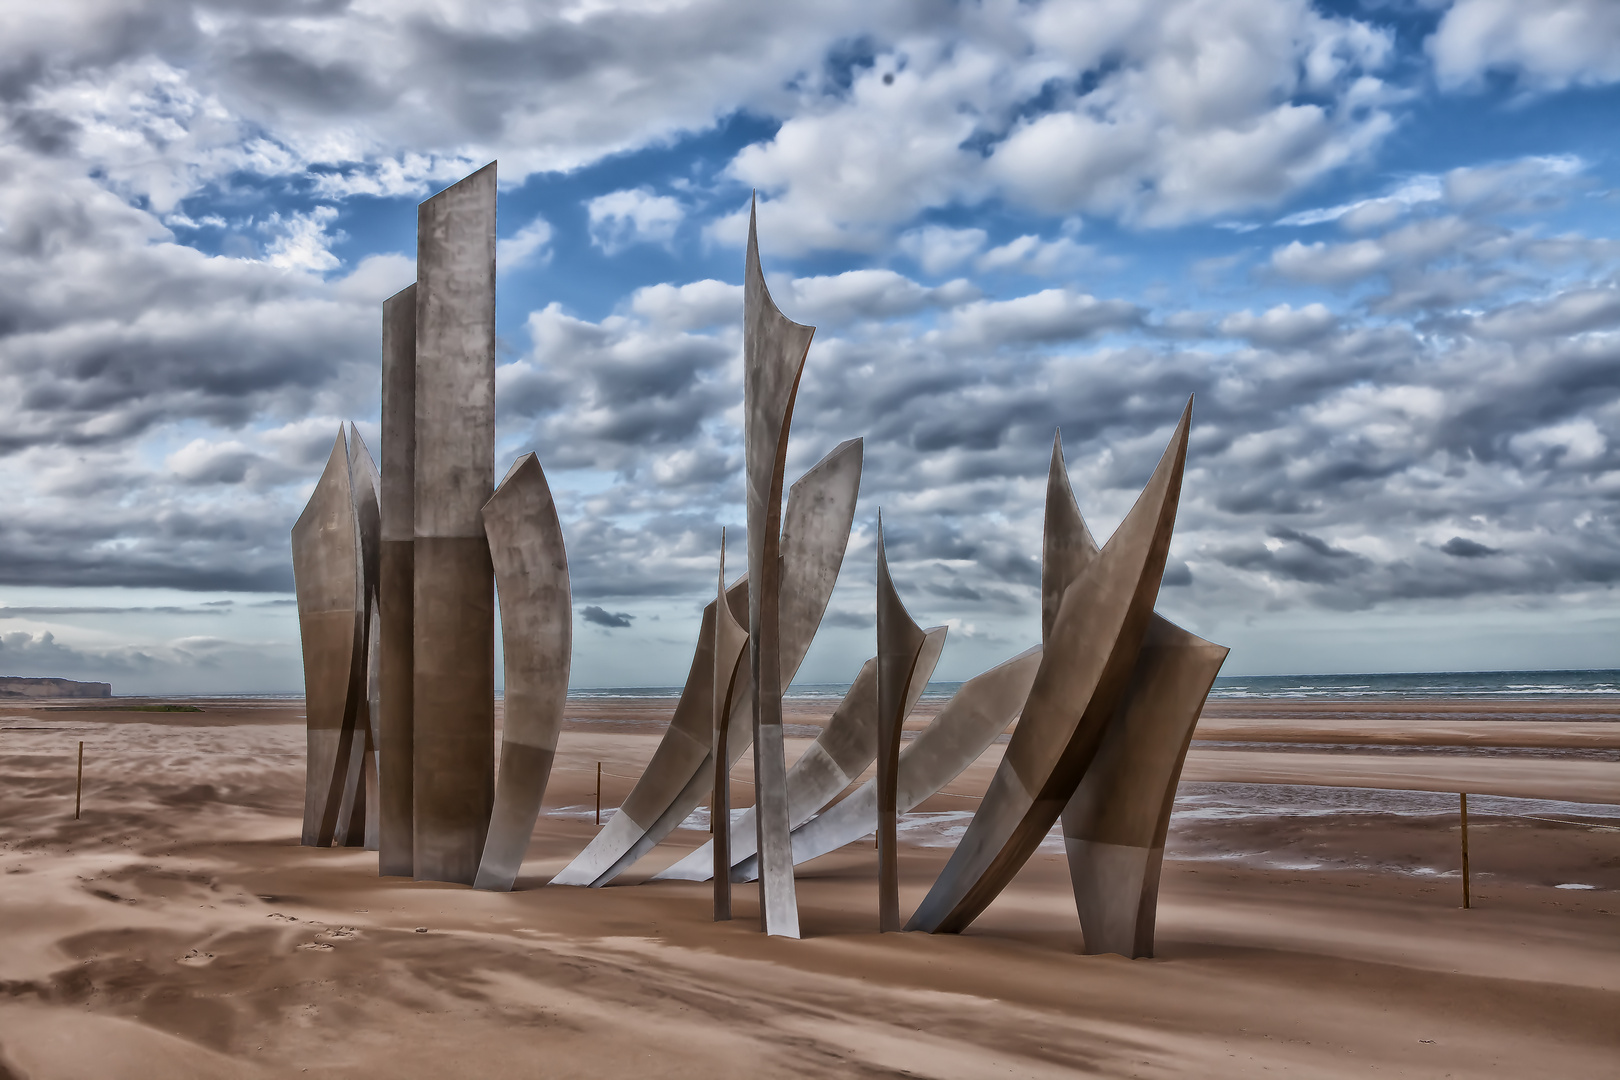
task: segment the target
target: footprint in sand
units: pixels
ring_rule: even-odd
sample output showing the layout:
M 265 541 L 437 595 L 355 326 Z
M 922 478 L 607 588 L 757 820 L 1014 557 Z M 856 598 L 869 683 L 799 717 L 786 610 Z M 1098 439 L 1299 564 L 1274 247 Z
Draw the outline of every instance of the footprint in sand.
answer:
M 181 957 L 176 962 L 193 966 L 203 966 L 212 962 L 215 958 L 214 954 L 203 952 L 194 948 Z
M 309 942 L 301 943 L 296 947 L 301 950 L 318 951 L 331 951 L 333 946 L 324 942 L 313 941 Z

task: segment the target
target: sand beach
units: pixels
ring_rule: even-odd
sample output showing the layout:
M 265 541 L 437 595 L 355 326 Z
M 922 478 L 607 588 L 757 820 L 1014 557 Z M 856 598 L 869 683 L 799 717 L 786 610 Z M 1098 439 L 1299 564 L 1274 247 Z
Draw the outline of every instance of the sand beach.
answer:
M 801 867 L 797 885 L 805 940 L 770 940 L 758 932 L 753 888 L 738 887 L 736 921 L 711 923 L 708 884 L 645 881 L 708 837 L 703 811 L 614 885 L 597 891 L 544 885 L 593 835 L 597 762 L 609 814 L 651 755 L 674 702 L 665 697 L 574 698 L 555 771 L 516 891 L 506 895 L 377 876 L 375 853 L 298 847 L 304 735 L 300 700 L 195 699 L 196 712 L 133 711 L 131 699 L 0 705 L 0 1078 L 516 1077 L 893 1077 L 1614 1076 L 1620 1036 L 1620 709 L 1558 700 L 1405 702 L 1211 701 L 1186 764 L 1165 865 L 1154 960 L 1084 955 L 1060 840 L 1050 837 L 1009 888 L 964 935 L 876 934 L 875 851 L 860 842 Z M 995 765 L 1001 743 L 904 823 L 901 904 L 914 907 L 939 871 Z M 832 702 L 790 700 L 788 755 L 801 753 Z M 1469 791 L 1473 908 L 1462 910 L 1456 791 Z M 75 751 L 86 743 L 83 816 L 73 820 Z M 735 804 L 750 803 L 748 758 L 736 770 Z M 909 723 L 917 729 L 939 704 L 925 699 Z

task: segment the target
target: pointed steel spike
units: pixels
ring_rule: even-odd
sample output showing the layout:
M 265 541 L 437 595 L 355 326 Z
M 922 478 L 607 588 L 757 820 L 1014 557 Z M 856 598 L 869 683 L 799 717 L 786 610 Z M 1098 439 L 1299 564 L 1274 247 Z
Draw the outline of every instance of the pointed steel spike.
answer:
M 981 913 L 1017 872 L 1055 822 L 1093 758 L 1111 715 L 1127 690 L 1158 592 L 1174 522 L 1190 424 L 1190 402 L 1152 477 L 1112 538 L 1065 592 L 1019 724 L 969 828 L 907 928 L 939 932 L 959 932 Z
M 879 930 L 883 932 L 899 931 L 898 871 L 896 790 L 905 693 L 909 686 L 926 635 L 906 610 L 894 586 L 888 566 L 880 511 L 878 516 L 876 610 L 878 654 L 877 681 L 879 731 L 877 761 L 879 888 Z
M 1064 593 L 1069 585 L 1097 555 L 1098 547 L 1083 519 L 1074 496 L 1065 465 L 1060 428 L 1055 431 L 1047 490 L 1042 555 L 1041 616 L 1041 641 L 1047 641 Z

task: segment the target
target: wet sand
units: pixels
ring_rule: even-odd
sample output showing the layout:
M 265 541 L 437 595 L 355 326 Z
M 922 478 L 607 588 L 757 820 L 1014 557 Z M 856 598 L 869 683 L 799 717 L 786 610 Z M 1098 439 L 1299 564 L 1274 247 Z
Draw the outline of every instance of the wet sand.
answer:
M 299 703 L 199 701 L 200 714 L 3 704 L 0 717 L 0 1078 L 95 1077 L 983 1077 L 1518 1076 L 1611 1077 L 1620 1053 L 1620 824 L 1609 807 L 1576 803 L 1613 793 L 1620 762 L 1620 718 L 1599 708 L 1535 702 L 1403 705 L 1311 702 L 1212 705 L 1189 759 L 1162 884 L 1157 958 L 1084 957 L 1061 845 L 1048 842 L 966 935 L 876 935 L 875 851 L 861 842 L 800 868 L 801 942 L 766 939 L 756 931 L 754 890 L 739 886 L 735 922 L 711 923 L 708 884 L 643 881 L 707 838 L 703 813 L 609 889 L 542 887 L 592 836 L 597 761 L 609 813 L 651 755 L 672 701 L 592 698 L 572 702 L 556 770 L 517 891 L 506 895 L 376 876 L 374 853 L 297 846 L 304 753 Z M 901 904 L 919 903 L 999 759 L 998 745 L 907 822 Z M 1392 787 L 1488 781 L 1499 794 L 1564 800 L 1475 814 L 1469 831 L 1475 907 L 1460 910 L 1457 819 L 1447 800 Z M 791 703 L 789 755 L 800 753 L 832 703 Z M 84 816 L 73 821 L 74 749 L 86 741 Z M 735 769 L 737 805 L 750 803 L 748 759 Z

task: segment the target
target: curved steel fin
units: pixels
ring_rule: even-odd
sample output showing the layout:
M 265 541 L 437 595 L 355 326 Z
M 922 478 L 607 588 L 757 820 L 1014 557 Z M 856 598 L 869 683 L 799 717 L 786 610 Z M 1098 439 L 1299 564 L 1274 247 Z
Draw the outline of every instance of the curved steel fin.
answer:
M 878 518 L 876 606 L 878 727 L 877 766 L 878 821 L 877 838 L 879 869 L 879 932 L 899 931 L 897 809 L 898 760 L 905 702 L 926 636 L 907 611 L 894 586 L 889 572 L 880 510 Z
M 571 657 L 572 608 L 566 549 L 553 498 L 538 459 L 532 452 L 519 458 L 482 511 L 499 599 L 505 671 L 504 724 L 491 820 L 474 884 L 477 888 L 504 891 L 512 889 L 531 837 L 549 779 L 564 714 Z
M 787 775 L 790 822 L 796 830 L 850 785 L 876 757 L 878 737 L 877 660 L 869 658 L 814 742 L 795 761 Z M 905 704 L 905 713 L 909 715 L 938 662 L 948 628 L 941 626 L 929 629 L 917 662 Z M 716 869 L 715 842 L 709 842 L 649 880 L 707 880 Z M 730 866 L 751 861 L 755 853 L 753 812 L 751 807 L 739 814 L 730 831 Z
M 713 790 L 712 726 L 714 602 L 705 608 L 695 655 L 671 722 L 653 757 L 621 807 L 585 849 L 552 880 L 552 884 L 601 887 L 614 879 L 672 832 Z M 838 445 L 790 488 L 783 532 L 781 561 L 784 599 L 780 654 L 783 686 L 790 683 L 810 646 L 832 592 L 850 535 L 862 467 L 862 441 L 856 438 Z M 740 654 L 727 735 L 727 768 L 735 764 L 752 743 L 752 691 L 745 658 Z M 740 623 L 746 616 L 747 575 L 726 590 L 733 613 Z
M 1199 714 L 1229 649 L 1192 634 L 1155 614 L 1143 642 L 1125 698 L 1109 723 L 1091 765 L 1062 813 L 1063 835 L 1087 954 L 1115 952 L 1132 958 L 1152 956 L 1159 877 L 1168 825 L 1180 772 Z
M 293 528 L 291 542 L 306 688 L 307 746 L 305 803 L 301 843 L 313 846 L 330 846 L 337 830 L 358 704 L 353 693 L 362 628 L 363 578 L 358 552 L 359 540 L 344 431 L 340 426 L 331 454 L 310 499 Z
M 1054 823 L 1092 761 L 1109 720 L 1127 690 L 1152 612 L 1168 551 L 1180 489 L 1191 411 L 1190 400 L 1165 452 L 1137 502 L 1108 543 L 1065 590 L 1037 674 L 1011 742 L 964 837 L 906 928 L 955 933 L 966 927 L 1010 881 Z
M 735 618 L 728 603 L 717 602 L 714 629 L 714 660 L 712 726 L 712 745 L 708 764 L 713 781 L 710 815 L 715 840 L 710 842 L 711 866 L 714 871 L 714 920 L 725 921 L 732 917 L 730 874 L 718 872 L 719 868 L 728 867 L 731 859 L 730 760 L 727 742 L 742 653 L 747 644 L 748 633 Z M 722 527 L 717 599 L 725 596 L 725 531 Z
M 941 790 L 992 744 L 1019 712 L 1037 672 L 1043 649 L 1036 645 L 965 682 L 926 729 L 903 747 L 899 756 L 896 812 L 905 814 Z M 873 833 L 877 822 L 876 778 L 801 826 L 793 834 L 795 864 L 801 863 L 828 853 Z M 733 880 L 750 880 L 757 871 L 753 859 L 734 863 Z

